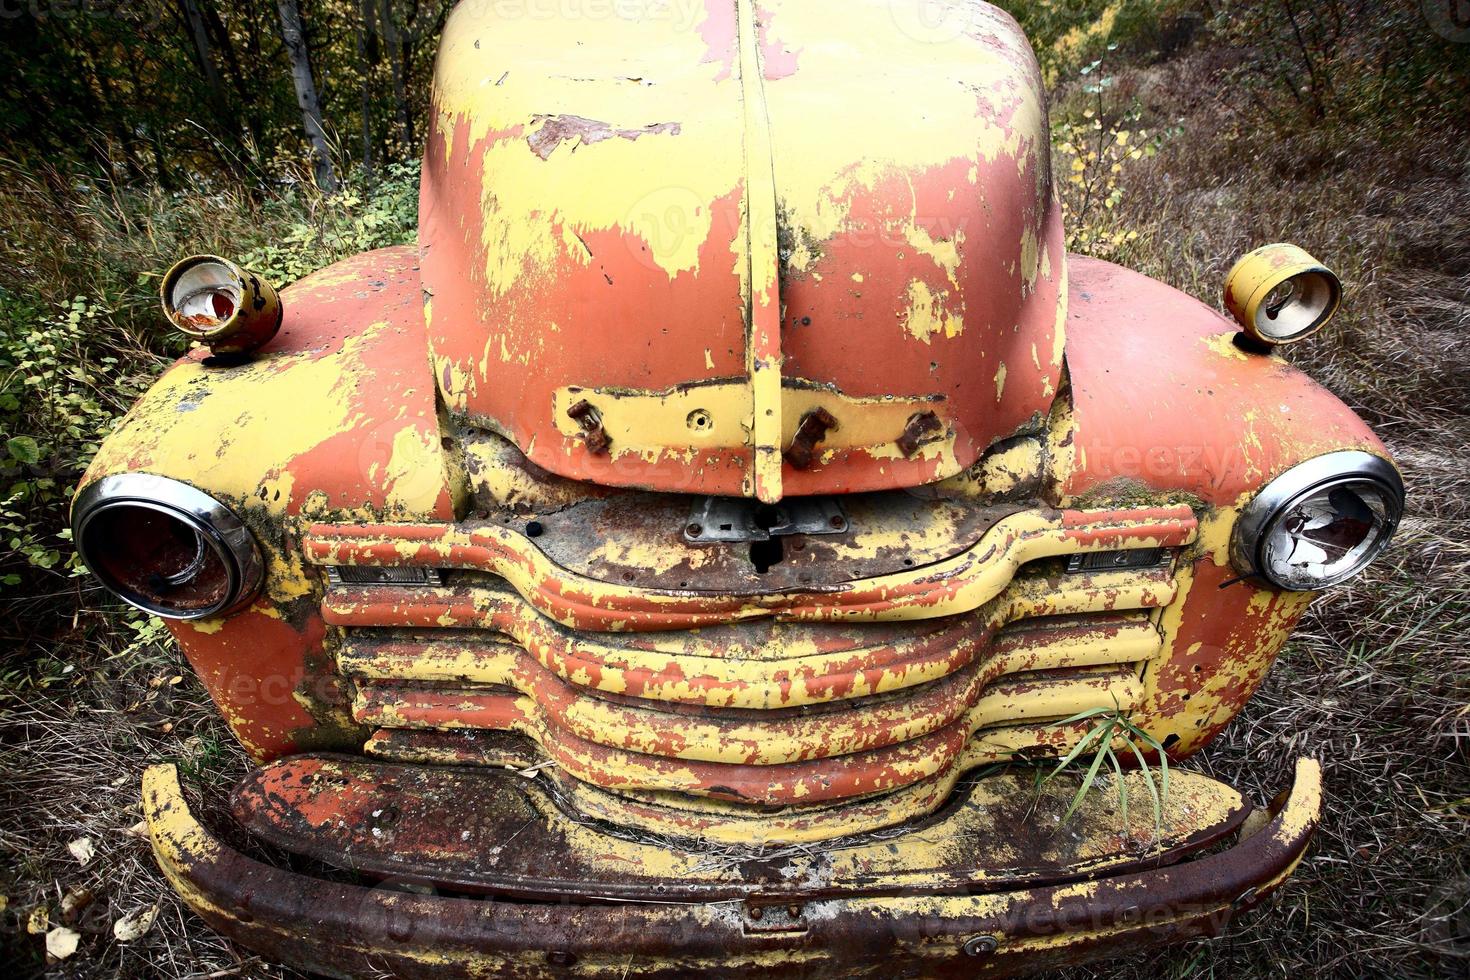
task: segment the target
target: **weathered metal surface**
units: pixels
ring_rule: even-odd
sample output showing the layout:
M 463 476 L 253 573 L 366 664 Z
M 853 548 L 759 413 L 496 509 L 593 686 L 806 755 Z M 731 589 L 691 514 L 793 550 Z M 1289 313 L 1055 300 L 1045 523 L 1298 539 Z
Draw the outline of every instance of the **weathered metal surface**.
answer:
M 1163 493 L 1197 501 L 1200 513 L 1199 539 L 1175 573 L 1181 596 L 1159 617 L 1166 645 L 1143 679 L 1150 690 L 1134 716 L 1178 758 L 1198 750 L 1219 733 L 1255 691 L 1311 597 L 1280 592 L 1254 580 L 1241 581 L 1229 562 L 1229 540 L 1238 512 L 1263 484 L 1301 461 L 1342 449 L 1356 449 L 1386 457 L 1386 450 L 1364 422 L 1327 391 L 1278 357 L 1248 353 L 1234 345 L 1235 327 L 1205 305 L 1134 272 L 1096 260 L 1075 258 L 1071 265 L 1073 295 L 1068 340 L 1070 404 L 1053 439 L 1053 469 L 1048 478 L 1062 504 L 1070 506 L 1115 504 Z
M 965 501 L 922 500 L 903 492 L 850 495 L 839 498 L 790 498 L 775 506 L 740 498 L 689 498 L 681 495 L 628 492 L 611 499 L 580 503 L 537 518 L 544 531 L 535 544 L 556 564 L 598 580 L 654 588 L 715 592 L 744 592 L 830 586 L 932 564 L 971 548 L 996 521 L 1018 509 L 1014 506 L 985 507 Z M 731 547 L 728 543 L 763 539 L 787 535 L 778 559 L 759 572 L 749 547 Z
M 684 541 L 691 543 L 750 542 L 795 535 L 832 535 L 846 532 L 850 525 L 837 498 L 825 497 L 792 498 L 778 505 L 757 504 L 744 498 L 704 497 L 694 499 L 684 530 Z M 601 557 L 610 567 L 606 570 L 624 573 L 648 571 L 625 563 L 609 563 L 610 553 L 617 545 L 607 547 L 605 540 Z M 563 565 L 597 564 L 597 557 L 579 562 L 556 558 Z M 727 549 L 712 552 L 717 560 L 730 558 L 738 554 Z M 707 577 L 700 576 L 699 587 L 707 588 Z M 794 550 L 799 543 L 805 551 L 805 542 L 792 542 Z M 646 522 L 647 513 L 644 509 L 640 515 Z
M 1245 352 L 1235 345 L 1236 326 L 1193 298 L 1135 272 L 1094 259 L 1075 257 L 1071 264 L 1072 295 L 1067 350 L 1071 406 L 1050 479 L 1062 502 L 1125 500 L 1181 492 L 1222 513 L 1298 462 L 1338 450 L 1357 449 L 1386 457 L 1386 450 L 1364 421 L 1321 386 L 1277 356 Z
M 633 790 L 609 791 L 568 773 L 544 755 L 530 738 L 506 731 L 464 729 L 437 731 L 380 728 L 364 746 L 368 754 L 382 759 L 426 765 L 471 765 L 534 771 L 551 784 L 574 812 L 614 827 L 636 828 L 637 832 L 743 848 L 824 845 L 837 838 L 890 829 L 932 815 L 947 803 L 963 775 L 982 767 L 1028 757 L 1051 757 L 1070 746 L 1090 728 L 1089 723 L 1053 723 L 987 728 L 968 741 L 958 762 L 940 774 L 874 796 L 784 805 L 762 805 L 688 793 Z
M 665 701 L 763 709 L 820 703 L 905 689 L 950 675 L 976 658 L 998 626 L 1026 617 L 1156 608 L 1174 599 L 1174 588 L 1166 571 L 1071 576 L 1053 593 L 1048 578 L 1030 579 L 997 597 L 974 617 L 928 622 L 925 627 L 872 629 L 869 623 L 822 627 L 757 621 L 658 634 L 582 633 L 561 627 L 532 610 L 521 598 L 505 588 L 417 589 L 382 587 L 335 590 L 328 597 L 326 617 L 343 628 L 486 629 L 509 636 L 557 676 L 595 690 Z M 477 659 L 475 642 L 437 646 L 437 656 L 420 661 L 445 679 L 487 677 Z M 417 658 L 420 651 L 411 646 L 399 650 Z
M 1320 808 L 1320 772 L 1315 763 L 1302 761 L 1294 784 L 1250 834 L 1224 851 L 1168 867 L 1110 873 L 1068 884 L 1036 885 L 988 894 L 933 894 L 828 898 L 730 903 L 525 903 L 498 897 L 460 898 L 323 881 L 262 864 L 228 848 L 189 813 L 172 766 L 154 767 L 145 777 L 144 808 L 158 861 L 183 898 L 215 927 L 268 957 L 331 976 L 470 977 L 502 976 L 671 977 L 712 970 L 728 976 L 891 977 L 911 971 L 924 976 L 1010 976 L 1159 942 L 1218 932 L 1234 915 L 1261 902 L 1292 872 L 1315 829 Z M 1218 810 L 1200 825 L 1218 824 Z
M 321 578 L 301 561 L 300 531 L 315 520 L 445 520 L 454 518 L 456 489 L 449 480 L 450 462 L 442 446 L 432 381 L 424 368 L 425 346 L 417 265 L 412 249 L 398 248 L 360 255 L 307 278 L 281 293 L 286 315 L 280 332 L 247 363 L 225 366 L 206 360 L 209 351 L 197 349 L 171 367 L 104 443 L 82 482 L 83 487 L 112 474 L 149 473 L 181 480 L 205 491 L 235 512 L 255 536 L 266 563 L 265 591 L 249 608 L 234 615 L 169 626 L 240 741 L 259 760 L 307 746 L 349 746 L 362 738 L 337 677 L 320 614 Z
M 309 560 L 323 565 L 346 564 L 423 566 L 487 571 L 504 579 L 540 612 L 575 630 L 649 630 L 690 628 L 756 617 L 821 620 L 860 619 L 881 621 L 930 618 L 972 611 L 999 594 L 1024 562 L 1085 551 L 1184 546 L 1194 540 L 1195 518 L 1187 506 L 1098 511 L 1020 512 L 1001 519 L 974 545 L 944 561 L 862 581 L 781 591 L 750 590 L 703 593 L 674 589 L 653 589 L 600 581 L 551 563 L 542 550 L 516 528 L 481 524 L 315 525 L 303 543 Z
M 436 76 L 420 226 L 435 373 L 450 410 L 507 434 L 542 468 L 578 479 L 688 493 L 780 497 L 915 485 L 952 475 L 974 462 L 987 447 L 1044 417 L 1061 373 L 1065 265 L 1059 211 L 1052 195 L 1042 83 L 1033 55 L 1014 20 L 983 4 L 960 10 L 967 28 L 945 34 L 901 29 L 900 19 L 928 16 L 906 4 L 757 0 L 696 1 L 675 17 L 511 18 L 492 5 L 462 5 L 446 24 Z M 816 394 L 839 426 L 801 468 L 781 459 Z M 596 410 L 609 442 L 597 452 L 564 416 L 578 400 Z M 897 449 L 907 419 L 923 409 L 937 421 L 933 441 L 909 454 Z M 549 69 L 546 46 L 577 51 L 575 72 Z
M 372 724 L 419 728 L 473 728 L 484 698 L 520 695 L 527 699 L 509 715 L 514 723 L 531 716 L 593 742 L 634 751 L 702 761 L 771 765 L 881 747 L 937 730 L 969 714 L 972 729 L 1027 716 L 998 709 L 1018 706 L 992 703 L 977 714 L 974 709 L 988 686 L 1000 678 L 1017 674 L 1145 663 L 1157 653 L 1162 639 L 1148 619 L 1120 619 L 1005 632 L 969 663 L 941 680 L 895 693 L 825 703 L 821 705 L 761 710 L 664 702 L 618 694 L 597 694 L 554 675 L 518 646 L 496 641 L 387 640 L 354 637 L 338 654 L 342 670 L 358 682 L 358 711 L 372 711 Z M 1064 715 L 1061 690 L 1051 690 L 1052 702 L 1037 697 L 1033 718 Z M 1024 694 L 1041 696 L 1049 686 L 1032 684 Z
M 383 684 L 359 684 L 354 716 L 363 723 L 386 727 L 438 730 L 462 728 L 507 729 L 530 735 L 563 770 L 579 779 L 608 789 L 687 793 L 763 805 L 808 804 L 866 796 L 910 785 L 949 770 L 961 759 L 971 734 L 986 725 L 1065 717 L 1093 709 L 1131 710 L 1142 694 L 1135 666 L 1107 670 L 1064 672 L 999 682 L 980 696 L 978 683 L 914 720 L 912 735 L 898 719 L 877 719 L 875 736 L 865 737 L 871 725 L 857 708 L 849 718 L 810 717 L 772 751 L 751 743 L 765 725 L 746 725 L 747 741 L 717 742 L 722 726 L 699 719 L 601 707 L 593 698 L 555 705 L 536 697 L 479 689 L 429 689 Z M 608 727 L 591 730 L 562 722 L 570 710 Z
M 597 899 L 701 902 L 761 898 L 991 893 L 1157 867 L 1217 843 L 1238 829 L 1251 809 L 1236 791 L 1189 771 L 1171 774 L 1171 795 L 1157 815 L 1147 806 L 1131 807 L 1125 822 L 1115 789 L 1089 794 L 1073 820 L 1061 824 L 1075 788 L 1064 780 L 1037 787 L 1033 771 L 993 774 L 958 789 L 953 807 L 900 835 L 866 835 L 833 842 L 821 851 L 714 848 L 633 836 L 567 816 L 545 780 L 496 770 L 446 769 L 368 762 L 342 757 L 304 756 L 281 761 L 247 776 L 235 790 L 231 805 L 237 821 L 254 835 L 289 852 L 381 877 L 411 877 L 441 887 L 533 900 Z M 1126 776 L 1130 797 L 1147 798 L 1144 775 Z
M 288 315 L 282 332 L 250 365 L 207 367 L 196 353 L 172 369 L 105 444 L 85 483 L 110 473 L 151 472 L 189 481 L 237 510 L 261 544 L 268 563 L 266 591 L 254 606 L 234 616 L 174 627 L 179 640 L 237 735 L 258 760 L 313 746 L 352 749 L 369 734 L 353 717 L 333 656 L 339 641 L 322 618 L 322 577 L 303 561 L 298 535 L 319 520 L 449 522 L 472 493 L 537 516 L 611 491 L 546 475 L 495 437 L 439 428 L 429 381 L 417 372 L 425 345 L 411 255 L 393 249 L 351 260 L 287 290 Z M 1302 459 L 1344 447 L 1384 452 L 1362 421 L 1284 362 L 1235 349 L 1227 321 L 1170 289 L 1109 265 L 1078 259 L 1070 345 L 1070 388 L 1054 409 L 1046 447 L 1028 438 L 1001 445 L 980 467 L 925 493 L 984 497 L 992 488 L 1033 509 L 1039 472 L 1042 496 L 1071 507 L 1195 501 L 1202 526 L 1166 597 L 1165 649 L 1143 676 L 1149 692 L 1135 717 L 1184 755 L 1206 743 L 1245 703 L 1303 608 L 1303 600 L 1231 580 L 1226 547 L 1236 508 L 1261 483 Z M 346 603 L 339 591 L 327 610 L 342 625 L 442 625 L 436 617 L 478 628 L 495 619 L 494 609 L 449 595 L 430 602 Z M 607 571 L 646 563 L 636 549 L 608 557 Z M 767 654 L 736 646 L 731 656 L 782 657 L 780 636 Z M 1056 609 L 1040 594 L 1028 600 L 1041 615 Z M 477 478 L 459 474 L 459 459 Z M 678 678 L 660 680 L 672 692 Z

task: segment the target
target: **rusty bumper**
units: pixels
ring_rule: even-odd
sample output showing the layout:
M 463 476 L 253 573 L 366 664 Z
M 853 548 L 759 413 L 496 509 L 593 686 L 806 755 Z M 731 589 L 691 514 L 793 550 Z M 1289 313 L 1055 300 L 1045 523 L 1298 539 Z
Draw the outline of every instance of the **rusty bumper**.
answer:
M 1316 828 L 1320 807 L 1320 768 L 1312 760 L 1298 761 L 1294 785 L 1269 807 L 1246 816 L 1232 845 L 1209 844 L 1210 827 L 1199 827 L 1190 846 L 1151 859 L 1076 866 L 1079 873 L 1017 888 L 1028 853 L 993 877 L 958 890 L 918 887 L 819 892 L 798 900 L 739 898 L 704 902 L 590 899 L 572 889 L 559 899 L 428 893 L 419 885 L 359 884 L 301 873 L 261 862 L 227 845 L 190 812 L 173 766 L 154 767 L 145 777 L 143 798 L 154 849 L 163 871 L 186 901 L 216 929 L 272 959 L 331 976 L 567 976 L 590 977 L 718 975 L 801 976 L 1010 976 L 1135 950 L 1143 946 L 1217 933 L 1238 913 L 1260 902 L 1292 873 Z M 868 845 L 901 855 L 910 837 L 901 836 Z M 774 854 L 763 861 L 775 881 L 781 879 L 784 855 Z M 806 861 L 840 861 L 833 853 L 803 855 Z M 549 832 L 530 821 L 516 834 Z M 948 833 L 931 820 L 930 839 Z

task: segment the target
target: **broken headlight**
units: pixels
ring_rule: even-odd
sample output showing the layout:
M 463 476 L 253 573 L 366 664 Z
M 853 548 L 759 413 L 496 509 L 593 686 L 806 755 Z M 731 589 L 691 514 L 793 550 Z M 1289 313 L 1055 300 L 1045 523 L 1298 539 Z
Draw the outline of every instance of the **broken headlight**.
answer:
M 1246 507 L 1236 525 L 1232 545 L 1232 560 L 1241 574 L 1260 576 L 1276 587 L 1291 591 L 1316 591 L 1340 583 L 1358 574 L 1383 552 L 1396 529 L 1403 510 L 1404 488 L 1397 470 L 1384 459 L 1359 451 L 1336 452 L 1297 465 L 1268 484 Z
M 148 474 L 129 474 L 105 477 L 80 491 L 73 508 L 73 539 L 82 560 L 103 585 L 126 602 L 155 615 L 176 619 L 198 619 L 237 609 L 255 597 L 263 577 L 263 564 L 254 538 L 232 511 L 200 490 L 178 481 Z

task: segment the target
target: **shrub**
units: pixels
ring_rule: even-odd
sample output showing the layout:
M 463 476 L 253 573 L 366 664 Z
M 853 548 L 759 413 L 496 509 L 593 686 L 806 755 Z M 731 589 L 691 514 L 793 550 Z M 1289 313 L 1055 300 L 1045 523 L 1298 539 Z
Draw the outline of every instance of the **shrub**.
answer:
M 416 229 L 418 166 L 400 163 L 371 179 L 360 172 L 350 175 L 341 192 L 329 196 L 291 175 L 269 189 L 203 186 L 188 194 L 153 187 L 129 188 L 89 179 L 8 170 L 0 203 L 0 531 L 6 546 L 0 561 L 0 595 L 41 597 L 25 604 L 20 636 L 44 638 L 43 620 L 68 620 L 81 602 L 66 525 L 69 500 L 75 484 L 113 422 L 186 346 L 157 313 L 158 276 L 177 258 L 195 252 L 222 252 L 282 286 L 357 251 L 413 241 Z

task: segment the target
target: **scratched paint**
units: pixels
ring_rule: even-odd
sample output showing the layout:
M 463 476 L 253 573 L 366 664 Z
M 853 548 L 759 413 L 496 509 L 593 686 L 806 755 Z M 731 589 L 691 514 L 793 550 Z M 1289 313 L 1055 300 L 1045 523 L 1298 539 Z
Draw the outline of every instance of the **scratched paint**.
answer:
M 1092 862 L 1099 873 L 1073 885 L 1034 880 L 947 894 L 933 877 L 897 896 L 872 896 L 844 888 L 829 898 L 786 900 L 768 910 L 797 916 L 802 929 L 752 932 L 757 915 L 741 903 L 620 902 L 608 905 L 570 899 L 551 904 L 535 917 L 521 915 L 515 903 L 469 901 L 334 883 L 274 868 L 235 852 L 209 832 L 190 812 L 173 766 L 153 766 L 144 778 L 143 808 L 159 864 L 186 902 L 215 927 L 251 948 L 316 972 L 343 975 L 390 972 L 402 977 L 477 977 L 491 975 L 618 977 L 634 963 L 678 973 L 719 971 L 728 975 L 891 976 L 895 968 L 948 977 L 973 976 L 975 961 L 960 950 L 975 935 L 990 935 L 996 942 L 993 965 L 1012 975 L 1137 949 L 1140 944 L 1209 934 L 1274 891 L 1300 860 L 1320 817 L 1320 769 L 1304 759 L 1289 794 L 1260 821 L 1257 829 L 1224 850 L 1175 865 L 1179 848 L 1148 868 Z M 1201 805 L 1181 828 L 1203 832 L 1232 806 L 1230 793 L 1183 779 L 1181 795 Z M 922 867 L 940 845 L 916 841 L 911 853 L 902 839 L 877 845 L 890 855 L 878 867 L 899 867 L 879 880 L 901 880 L 903 867 Z M 627 845 L 609 841 L 606 860 L 627 856 Z M 645 872 L 653 876 L 670 870 L 666 858 Z M 973 835 L 986 840 L 1008 836 L 994 829 Z M 866 872 L 872 865 L 851 855 Z M 1087 849 L 1108 847 L 1101 839 Z
M 635 957 L 671 975 L 720 972 L 889 977 L 905 961 L 916 973 L 972 975 L 959 944 L 980 930 L 998 942 L 996 972 L 1049 967 L 1166 936 L 1195 936 L 1262 899 L 1300 860 L 1320 810 L 1320 771 L 1300 763 L 1292 792 L 1242 825 L 1240 795 L 1195 776 L 1180 775 L 1165 822 L 1176 830 L 1146 874 L 1123 856 L 1140 842 L 1089 800 L 1079 834 L 1022 848 L 993 811 L 1017 801 L 1000 777 L 979 780 L 964 795 L 992 812 L 966 826 L 997 849 L 999 867 L 1033 868 L 1060 847 L 1070 885 L 988 879 L 976 895 L 933 874 L 941 852 L 951 855 L 965 777 L 995 763 L 1065 754 L 1090 729 L 1066 718 L 1091 707 L 1122 710 L 1181 760 L 1214 739 L 1250 699 L 1311 598 L 1241 581 L 1228 562 L 1240 510 L 1270 478 L 1317 455 L 1384 448 L 1347 408 L 1290 366 L 1236 344 L 1234 327 L 1219 314 L 1155 281 L 1063 250 L 1039 71 L 1009 17 L 983 4 L 955 4 L 957 30 L 936 30 L 931 5 L 889 0 L 712 0 L 679 8 L 680 17 L 505 17 L 503 4 L 462 4 L 449 16 L 434 87 L 419 249 L 385 250 L 345 260 L 284 292 L 281 334 L 243 364 L 218 365 L 196 351 L 174 365 L 106 441 L 83 481 L 141 471 L 188 481 L 236 510 L 259 542 L 267 567 L 265 591 L 249 609 L 172 631 L 242 745 L 276 789 L 247 825 L 293 809 L 312 824 L 316 849 L 372 816 L 374 783 L 352 773 L 398 763 L 422 783 L 447 765 L 467 780 L 516 769 L 535 773 L 541 823 L 531 834 L 566 832 L 567 851 L 611 873 L 635 865 L 685 884 L 710 878 L 681 842 L 819 853 L 827 874 L 871 876 L 880 898 L 838 891 L 790 913 L 803 928 L 763 932 L 737 903 L 580 905 L 568 889 L 532 906 L 365 892 L 255 863 L 233 852 L 189 815 L 174 772 L 148 774 L 143 798 L 156 854 L 174 887 L 215 927 L 307 969 L 404 975 L 625 975 Z M 823 554 L 820 576 L 730 574 L 730 555 L 690 546 L 679 534 L 689 498 L 710 493 L 766 500 L 879 490 L 933 502 L 917 526 L 845 526 Z M 443 584 L 332 585 L 328 568 L 435 569 Z M 1068 557 L 1123 549 L 1160 549 L 1157 566 L 1069 574 Z M 595 517 L 662 492 L 677 519 L 656 523 Z M 583 550 L 546 539 L 552 516 L 605 532 Z M 782 462 L 805 418 L 831 421 L 793 465 Z M 1033 929 L 1033 912 L 1083 929 Z M 1242 827 L 1237 842 L 1175 865 Z
M 1050 185 L 1047 131 L 1039 71 L 1013 20 L 980 6 L 972 29 L 939 42 L 896 30 L 891 5 L 724 1 L 692 5 L 683 17 L 542 19 L 498 16 L 496 5 L 461 5 L 446 27 L 437 74 L 421 211 L 425 283 L 437 313 L 429 330 L 436 377 L 450 412 L 505 434 L 538 465 L 557 474 L 612 485 L 760 497 L 891 488 L 951 477 L 1045 413 L 1061 369 L 1065 268 L 1059 214 Z M 564 391 L 642 392 L 638 401 L 606 397 L 598 412 L 608 429 L 640 428 L 650 404 L 678 424 L 688 416 L 674 406 L 705 397 L 715 425 L 694 433 L 670 425 L 668 438 L 588 442 L 567 419 Z M 794 426 L 792 391 L 824 390 L 845 404 L 837 432 L 867 431 L 799 469 L 781 461 Z M 891 450 L 902 431 L 870 404 L 891 398 L 936 402 L 945 436 L 919 456 Z M 539 53 L 549 34 L 578 54 L 576 71 L 550 71 Z M 967 383 L 977 373 L 1003 379 L 1008 362 L 1036 364 L 990 391 Z

